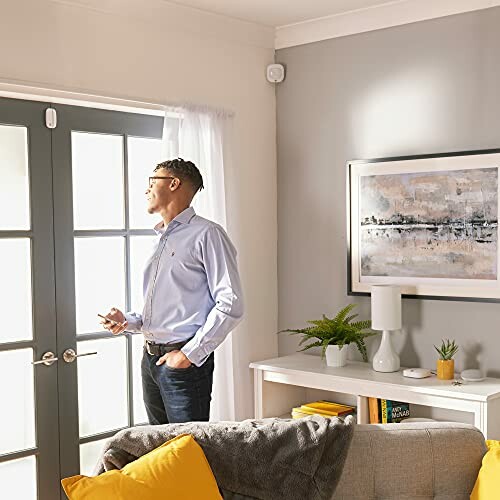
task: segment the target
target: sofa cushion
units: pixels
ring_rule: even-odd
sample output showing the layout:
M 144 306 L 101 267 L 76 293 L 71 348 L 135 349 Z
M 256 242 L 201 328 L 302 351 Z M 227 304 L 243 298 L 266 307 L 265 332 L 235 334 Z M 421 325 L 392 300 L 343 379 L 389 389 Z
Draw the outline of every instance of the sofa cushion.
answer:
M 408 423 L 357 425 L 339 484 L 332 498 L 338 500 L 468 500 L 480 467 L 481 460 L 486 450 L 484 438 L 478 429 L 466 424 L 430 422 L 432 423 Z
M 496 498 L 500 495 L 500 441 L 487 440 L 488 450 L 482 461 L 482 465 L 477 478 L 470 500 L 488 500 Z
M 61 480 L 63 487 L 70 500 L 139 500 L 156 500 L 162 498 L 170 498 L 178 500 L 198 500 L 202 498 L 208 500 L 221 500 L 217 484 L 204 454 L 201 448 L 190 435 L 180 435 L 162 445 L 133 462 L 127 465 L 121 471 L 113 470 L 96 477 L 88 477 L 79 475 Z

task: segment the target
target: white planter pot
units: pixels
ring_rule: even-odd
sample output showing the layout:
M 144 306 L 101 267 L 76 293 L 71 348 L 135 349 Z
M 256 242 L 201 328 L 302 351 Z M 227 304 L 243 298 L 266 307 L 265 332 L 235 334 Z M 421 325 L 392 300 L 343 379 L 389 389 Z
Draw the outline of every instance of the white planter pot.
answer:
M 337 367 L 341 367 L 347 365 L 347 356 L 348 346 L 346 345 L 340 348 L 338 345 L 329 345 L 326 350 L 326 361 L 328 366 Z

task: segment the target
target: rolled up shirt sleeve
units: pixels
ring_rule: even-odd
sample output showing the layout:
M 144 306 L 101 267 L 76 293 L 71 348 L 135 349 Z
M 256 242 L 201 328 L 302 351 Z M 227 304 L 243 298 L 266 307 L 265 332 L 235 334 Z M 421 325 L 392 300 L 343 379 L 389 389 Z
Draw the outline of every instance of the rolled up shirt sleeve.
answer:
M 142 333 L 141 331 L 143 322 L 142 321 L 142 315 L 138 313 L 134 312 L 128 312 L 124 314 L 126 320 L 128 324 L 126 330 L 127 332 L 134 333 Z
M 208 228 L 201 243 L 201 250 L 204 267 L 206 272 L 208 288 L 215 304 L 208 314 L 206 321 L 198 330 L 195 335 L 181 350 L 194 365 L 201 366 L 207 358 L 224 340 L 243 318 L 244 307 L 240 279 L 237 266 L 236 251 L 224 230 L 219 226 L 215 225 Z

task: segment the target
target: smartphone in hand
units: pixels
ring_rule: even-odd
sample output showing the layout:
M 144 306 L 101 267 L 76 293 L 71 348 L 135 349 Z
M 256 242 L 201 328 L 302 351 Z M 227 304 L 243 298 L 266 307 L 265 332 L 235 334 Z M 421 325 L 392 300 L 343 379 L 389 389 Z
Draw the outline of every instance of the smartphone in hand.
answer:
M 117 325 L 122 327 L 125 326 L 121 323 L 106 317 L 106 316 L 103 315 L 99 313 L 97 315 L 101 318 L 105 320 L 106 322 L 110 322 L 115 325 Z

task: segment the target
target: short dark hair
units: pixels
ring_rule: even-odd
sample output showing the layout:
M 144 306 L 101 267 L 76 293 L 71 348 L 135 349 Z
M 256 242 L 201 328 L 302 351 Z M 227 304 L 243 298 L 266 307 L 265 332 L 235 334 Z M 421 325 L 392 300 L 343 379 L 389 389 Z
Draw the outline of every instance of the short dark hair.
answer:
M 204 188 L 202 175 L 194 163 L 190 161 L 187 161 L 181 158 L 175 158 L 177 159 L 168 160 L 158 164 L 154 170 L 155 172 L 161 169 L 165 169 L 183 181 L 190 183 L 195 193 L 202 190 Z

